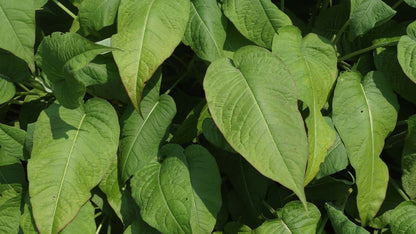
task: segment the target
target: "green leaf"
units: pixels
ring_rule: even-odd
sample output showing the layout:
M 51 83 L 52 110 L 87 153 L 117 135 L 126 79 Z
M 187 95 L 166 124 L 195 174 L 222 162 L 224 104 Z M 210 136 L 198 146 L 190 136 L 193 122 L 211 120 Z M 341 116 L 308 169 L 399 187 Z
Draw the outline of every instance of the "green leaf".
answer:
M 190 112 L 186 118 L 182 123 L 177 129 L 173 135 L 172 139 L 169 141 L 172 143 L 181 144 L 185 144 L 192 141 L 201 134 L 201 132 L 198 128 L 198 127 L 202 128 L 203 127 L 198 125 L 202 125 L 203 121 L 201 121 L 201 118 L 203 118 L 207 115 L 209 115 L 208 109 L 207 105 L 205 101 L 202 101 Z
M 181 147 L 177 145 L 167 145 L 162 148 L 162 154 L 168 157 L 161 162 L 153 162 L 140 169 L 133 177 L 131 181 L 132 193 L 133 197 L 136 201 L 140 208 L 141 215 L 144 221 L 161 232 L 164 233 L 191 233 L 191 227 L 190 223 L 192 206 L 191 202 L 193 195 L 190 175 L 185 160 L 185 156 Z
M 416 115 L 413 116 L 408 119 L 408 133 L 406 137 L 405 144 L 403 149 L 402 162 L 402 168 L 403 172 L 402 177 L 402 181 L 403 187 L 406 192 L 412 199 L 416 199 Z
M 345 180 L 337 179 L 329 176 L 318 180 L 315 180 L 306 187 L 305 190 L 306 196 L 309 201 L 326 201 L 343 202 L 346 198 L 349 193 L 349 189 L 352 187 L 353 183 Z M 331 192 L 329 193 L 329 189 Z
M 26 178 L 24 169 L 20 160 L 15 157 L 11 156 L 5 152 L 4 148 L 0 148 L 0 184 L 6 185 L 10 185 L 17 184 L 26 185 Z
M 395 208 L 391 216 L 391 220 L 390 225 L 392 233 L 399 234 L 411 233 L 415 233 L 416 231 L 416 202 L 414 201 L 405 201 Z
M 191 224 L 192 233 L 210 233 L 213 231 L 216 221 L 217 215 L 219 212 L 222 204 L 221 191 L 221 180 L 220 173 L 214 158 L 206 149 L 198 145 L 192 145 L 187 147 L 184 152 L 189 169 L 192 188 L 192 194 L 191 199 L 192 201 L 190 222 Z
M 226 36 L 224 47 L 223 46 L 224 53 L 227 57 L 232 58 L 234 53 L 235 52 L 242 47 L 249 45 L 253 45 L 253 43 L 243 36 L 235 27 L 231 22 L 227 21 Z
M 35 0 L 35 9 L 39 9 L 43 7 L 48 1 L 49 0 Z
M 416 54 L 416 21 L 412 23 L 407 27 L 407 35 L 405 35 L 401 37 L 397 47 L 397 57 L 400 64 L 405 74 L 415 83 L 416 83 L 416 68 L 415 64 Z
M 183 40 L 184 44 L 190 46 L 200 58 L 211 62 L 218 58 L 223 57 L 223 49 L 226 38 L 226 33 L 227 21 L 218 6 L 216 0 L 191 0 L 190 17 L 186 31 Z
M 0 233 L 18 233 L 19 229 L 20 215 L 20 207 L 22 195 L 22 186 L 18 184 L 11 185 L 9 184 L 0 184 Z
M 27 193 L 26 195 L 23 199 L 24 204 L 23 207 L 23 212 L 20 218 L 20 227 L 19 234 L 38 234 L 38 233 L 34 219 L 33 220 L 32 210 L 29 199 L 29 195 Z
M 315 177 L 319 170 L 321 164 L 324 160 L 327 154 L 328 149 L 333 145 L 336 139 L 336 133 L 327 123 L 321 114 L 321 110 L 327 101 L 330 92 L 333 86 L 337 76 L 337 57 L 334 49 L 330 42 L 323 38 L 315 34 L 309 34 L 303 39 L 300 30 L 294 26 L 288 26 L 280 28 L 273 42 L 273 53 L 281 58 L 289 69 L 295 80 L 298 92 L 298 98 L 305 103 L 309 110 L 309 115 L 306 119 L 306 125 L 308 130 L 309 150 L 309 156 L 307 168 L 305 176 L 305 184 L 308 184 Z
M 334 228 L 335 233 L 344 234 L 348 233 L 355 234 L 369 234 L 369 232 L 364 229 L 364 228 L 357 225 L 348 219 L 343 213 L 343 211 L 337 208 L 329 203 L 326 203 L 325 206 L 326 209 L 333 228 Z
M 281 11 L 269 0 L 223 0 L 223 9 L 224 13 L 241 33 L 243 35 L 258 45 L 270 49 L 272 46 L 273 37 L 280 27 L 292 25 L 290 18 L 285 13 Z
M 89 234 L 94 234 L 96 230 L 96 226 L 94 216 L 94 208 L 92 204 L 88 201 L 85 205 L 83 205 L 76 217 L 59 233 L 64 234 L 82 233 Z
M 6 153 L 11 156 L 21 159 L 24 159 L 23 154 L 23 146 L 25 138 L 26 132 L 16 127 L 14 127 L 3 124 L 0 123 L 0 145 L 4 151 Z
M 212 144 L 218 148 L 226 151 L 231 153 L 235 153 L 234 149 L 227 142 L 224 137 L 215 124 L 215 122 L 210 118 L 205 120 L 204 119 L 202 126 L 204 135 L 207 140 Z
M 72 109 L 79 107 L 81 104 L 86 91 L 86 81 L 82 79 L 82 69 L 99 54 L 113 50 L 111 48 L 95 44 L 91 42 L 79 35 L 74 33 L 66 33 L 64 34 L 56 32 L 49 36 L 44 38 L 39 47 L 36 57 L 37 64 L 41 67 L 51 84 L 52 89 L 57 99 L 64 107 Z
M 58 104 L 53 104 L 41 113 L 37 122 L 33 138 L 33 151 L 27 167 L 30 186 L 29 190 L 34 217 L 38 228 L 41 233 L 56 233 L 63 229 L 77 214 L 81 207 L 91 197 L 90 190 L 96 186 L 103 177 L 110 166 L 117 150 L 119 134 L 119 126 L 116 112 L 111 105 L 102 99 L 95 98 L 88 101 L 77 109 L 67 109 Z
M 1 77 L 1 74 L 0 77 L 0 104 L 6 103 L 7 102 L 14 97 L 16 91 L 13 83 Z
M 303 122 L 297 107 L 297 93 L 293 78 L 281 60 L 265 49 L 253 46 L 246 46 L 235 52 L 233 61 L 226 58 L 216 60 L 208 68 L 204 81 L 204 88 L 209 109 L 216 124 L 230 145 L 261 173 L 294 191 L 302 201 L 306 203 L 303 188 L 307 157 L 307 140 Z
M 112 46 L 122 50 L 113 51 L 114 57 L 119 69 L 122 81 L 135 108 L 139 110 L 139 104 L 142 98 L 142 94 L 145 84 L 164 60 L 170 56 L 175 48 L 180 42 L 184 34 L 189 17 L 190 5 L 189 0 L 145 0 L 141 1 L 131 0 L 121 1 L 118 14 L 118 33 L 112 37 Z
M 416 1 L 414 0 L 404 0 L 408 5 L 414 8 L 416 8 Z
M 388 184 L 389 174 L 386 164 L 379 158 L 384 146 L 384 140 L 395 127 L 399 105 L 396 97 L 383 74 L 379 72 L 371 72 L 366 75 L 362 81 L 361 75 L 357 72 L 344 72 L 338 79 L 337 85 L 334 92 L 333 105 L 333 120 L 336 127 L 347 150 L 349 159 L 356 172 L 356 181 L 358 189 L 357 202 L 358 209 L 363 226 L 365 226 L 376 214 L 384 200 Z
M 2 39 L 0 41 L 0 48 L 4 49 L 12 53 L 26 62 L 31 70 L 35 71 L 34 58 L 35 30 L 35 7 L 34 0 L 24 0 L 18 1 L 0 0 L 0 35 L 2 35 Z
M 311 234 L 316 232 L 317 225 L 320 219 L 320 211 L 316 206 L 311 203 L 307 203 L 308 207 L 308 212 L 306 212 L 301 202 L 293 201 L 286 204 L 279 212 L 279 219 L 269 220 L 265 222 L 259 227 L 254 230 L 253 234 L 306 234 Z
M 350 27 L 350 40 L 355 39 L 356 37 L 364 34 L 373 28 L 382 24 L 390 20 L 395 14 L 397 12 L 381 0 L 351 0 L 351 6 L 349 23 Z
M 142 220 L 140 219 L 136 220 L 134 220 L 132 224 L 126 228 L 126 230 L 122 233 L 125 234 L 139 234 L 137 233 L 144 234 L 157 234 L 161 233 L 151 227 Z
M 26 62 L 21 59 L 8 52 L 0 50 L 0 78 L 7 79 L 5 80 L 17 82 L 23 80 L 27 80 L 31 78 L 30 70 L 28 68 Z
M 83 0 L 79 7 L 78 19 L 80 24 L 80 29 L 83 33 L 88 35 L 89 33 L 98 31 L 105 27 L 113 24 L 117 14 L 118 7 L 120 3 L 120 0 Z

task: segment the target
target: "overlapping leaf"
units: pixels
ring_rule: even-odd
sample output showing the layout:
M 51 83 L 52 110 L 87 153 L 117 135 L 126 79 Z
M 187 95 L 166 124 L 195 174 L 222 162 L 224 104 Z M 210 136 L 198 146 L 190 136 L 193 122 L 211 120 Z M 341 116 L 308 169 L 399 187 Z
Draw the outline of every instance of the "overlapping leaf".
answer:
M 405 144 L 403 149 L 402 164 L 402 168 L 403 172 L 402 179 L 403 187 L 406 192 L 412 199 L 416 198 L 416 115 L 409 118 L 408 123 L 408 134 L 406 137 Z
M 397 47 L 397 57 L 400 64 L 405 74 L 415 83 L 416 83 L 416 31 L 416 22 L 412 22 L 407 28 L 407 35 L 402 36 Z
M 392 212 L 390 225 L 392 233 L 398 234 L 415 233 L 416 231 L 416 202 L 414 201 L 407 201 L 402 203 L 393 210 L 395 211 Z
M 351 221 L 343 214 L 342 210 L 340 210 L 334 206 L 326 202 L 325 207 L 328 213 L 329 218 L 334 229 L 335 233 L 340 233 L 338 234 L 345 233 L 346 233 L 369 234 L 370 233 L 363 228 L 355 224 Z
M 25 138 L 26 132 L 16 127 L 14 127 L 3 124 L 0 123 L 0 145 L 4 151 L 6 153 L 11 156 L 21 159 L 23 159 L 23 146 Z
M 83 0 L 79 7 L 79 13 L 78 18 L 80 26 L 81 31 L 87 34 L 98 31 L 105 27 L 113 24 L 117 14 L 118 7 L 120 3 L 120 0 Z

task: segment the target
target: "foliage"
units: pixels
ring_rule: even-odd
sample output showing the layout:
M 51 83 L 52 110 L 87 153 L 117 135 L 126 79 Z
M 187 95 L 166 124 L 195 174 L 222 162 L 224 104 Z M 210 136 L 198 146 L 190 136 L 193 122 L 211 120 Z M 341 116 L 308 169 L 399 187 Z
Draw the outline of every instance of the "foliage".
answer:
M 0 0 L 0 168 L 0 233 L 259 233 L 416 233 L 416 51 L 416 1 L 409 0 L 187 0 Z

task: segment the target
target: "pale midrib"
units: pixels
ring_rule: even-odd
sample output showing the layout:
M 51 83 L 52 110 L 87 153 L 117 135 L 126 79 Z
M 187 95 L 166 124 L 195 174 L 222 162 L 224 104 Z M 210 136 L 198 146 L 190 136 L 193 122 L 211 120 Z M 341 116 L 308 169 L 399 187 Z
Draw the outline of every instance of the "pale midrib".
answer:
M 167 209 L 175 222 L 178 226 L 183 232 L 183 233 L 187 233 L 186 232 L 179 223 L 176 219 L 175 215 L 173 215 L 173 214 L 170 207 L 167 202 L 164 192 L 161 186 L 161 175 L 162 165 L 160 165 L 158 173 L 158 185 L 159 189 L 160 189 L 164 204 L 166 205 Z
M 285 229 L 290 233 L 292 233 L 292 232 L 289 228 L 285 223 L 282 218 L 281 222 Z
M 22 43 L 17 34 L 17 33 L 14 28 L 9 18 L 3 9 L 3 7 L 0 7 L 0 10 L 4 16 L 6 18 L 9 26 L 12 30 L 17 40 L 18 42 L 19 40 L 18 46 L 19 44 L 20 49 L 24 50 L 23 44 Z
M 56 198 L 56 200 L 52 217 L 53 219 L 52 230 L 55 222 L 55 216 L 57 208 L 61 193 L 64 181 L 66 176 L 73 151 L 75 147 L 75 144 L 78 138 L 78 136 L 80 132 L 81 127 L 85 119 L 86 115 L 86 113 L 84 113 L 81 119 L 75 135 L 72 143 L 71 148 L 68 154 L 67 160 L 65 166 L 64 172 L 62 177 Z
M 194 5 L 195 4 L 191 2 L 191 6 L 192 6 L 196 14 L 206 29 L 206 30 L 208 33 L 208 34 L 214 43 L 217 51 L 220 56 L 222 54 L 222 52 L 217 43 L 215 39 L 210 30 L 203 19 L 202 18 Z
M 363 85 L 361 83 L 359 84 L 365 100 L 366 101 L 367 109 L 369 116 L 370 129 L 371 139 L 371 181 L 370 190 L 368 194 L 372 194 L 373 189 L 374 185 L 374 175 L 373 177 L 374 171 L 374 164 L 375 160 L 374 149 L 375 148 L 374 143 L 374 132 L 373 119 L 371 110 L 366 93 L 365 92 Z
M 283 156 L 281 153 L 269 128 L 267 120 L 266 120 L 263 112 L 259 105 L 257 100 L 254 94 L 245 77 L 237 67 L 236 69 L 237 71 L 240 75 L 246 87 L 249 91 L 250 95 L 254 101 L 256 106 L 258 110 L 261 114 L 260 115 L 266 127 L 268 134 L 272 140 L 274 148 L 276 149 L 282 160 L 285 165 L 287 172 L 291 175 L 290 170 L 288 170 L 288 167 L 285 160 L 284 161 Z M 294 180 L 293 181 L 293 177 L 294 176 L 290 176 L 290 179 L 294 186 L 298 189 L 298 187 Z
M 139 135 L 140 135 L 143 129 L 147 122 L 150 118 L 152 114 L 158 105 L 160 101 L 157 101 L 152 108 L 146 118 L 147 119 L 144 119 L 143 123 L 138 130 L 137 130 L 134 138 L 131 145 L 130 144 L 129 150 L 128 150 L 126 159 L 123 164 L 122 169 L 123 172 L 124 170 L 129 158 L 130 158 L 131 152 L 133 148 L 134 144 L 135 145 Z M 135 111 L 134 109 L 133 111 Z

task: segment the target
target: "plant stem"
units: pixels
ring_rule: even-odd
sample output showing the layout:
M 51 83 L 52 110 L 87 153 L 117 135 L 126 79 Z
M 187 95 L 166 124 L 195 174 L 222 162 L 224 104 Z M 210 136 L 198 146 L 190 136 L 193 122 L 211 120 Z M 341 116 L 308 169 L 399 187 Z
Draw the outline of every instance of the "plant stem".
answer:
M 345 31 L 349 25 L 350 21 L 349 19 L 348 19 L 341 28 L 336 35 L 334 39 L 333 37 L 332 43 L 336 46 L 340 39 L 342 35 Z
M 376 44 L 366 48 L 355 51 L 342 57 L 338 59 L 338 61 L 342 61 L 347 60 L 354 57 L 368 52 L 380 47 L 390 46 L 394 45 L 398 43 L 398 39 L 397 41 L 392 41 Z
M 394 179 L 390 176 L 390 180 L 389 180 L 391 184 L 402 197 L 405 201 L 410 201 L 410 199 L 407 195 L 400 187 Z
M 20 83 L 18 83 L 18 86 L 25 90 L 26 92 L 30 92 L 30 89 L 29 89 L 24 85 Z
M 73 13 L 61 3 L 57 0 L 53 0 L 54 3 L 58 6 L 69 15 L 70 15 L 74 20 L 77 16 Z
M 262 202 L 264 206 L 268 209 L 270 213 L 274 215 L 276 217 L 277 217 L 276 212 L 277 211 L 264 200 Z
M 390 8 L 395 9 L 399 6 L 401 5 L 401 2 L 402 4 L 404 0 L 399 0 Z
M 106 215 L 102 220 L 98 227 L 96 231 L 96 234 L 99 234 L 102 227 L 107 218 Z

